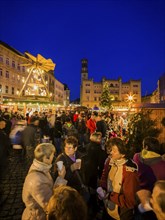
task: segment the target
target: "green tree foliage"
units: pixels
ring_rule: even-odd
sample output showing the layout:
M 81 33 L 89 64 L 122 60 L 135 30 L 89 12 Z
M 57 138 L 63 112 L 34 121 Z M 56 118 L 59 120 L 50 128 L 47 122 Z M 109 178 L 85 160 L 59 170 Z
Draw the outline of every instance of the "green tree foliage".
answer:
M 128 133 L 126 139 L 128 140 L 127 145 L 132 153 L 132 155 L 137 152 L 140 152 L 142 149 L 142 143 L 144 138 L 148 136 L 155 137 L 157 138 L 159 135 L 161 131 L 160 129 L 156 128 L 156 124 L 157 124 L 156 120 L 152 120 L 150 116 L 151 116 L 151 114 L 152 110 L 148 110 L 142 109 L 140 112 L 136 113 L 132 116 L 128 125 Z
M 110 95 L 109 85 L 106 81 L 104 85 L 103 84 L 103 89 L 100 100 L 100 106 L 106 109 L 110 110 L 112 107 L 112 99 Z

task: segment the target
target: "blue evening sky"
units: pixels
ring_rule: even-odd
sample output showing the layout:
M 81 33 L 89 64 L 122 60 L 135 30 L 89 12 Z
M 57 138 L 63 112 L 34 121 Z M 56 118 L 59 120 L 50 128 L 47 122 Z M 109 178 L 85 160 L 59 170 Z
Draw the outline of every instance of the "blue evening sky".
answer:
M 27 51 L 35 56 L 39 53 L 46 58 L 51 58 L 56 65 L 55 72 L 55 77 L 63 83 L 66 83 L 71 91 L 71 100 L 78 98 L 80 95 L 80 84 L 81 58 L 88 58 L 88 68 L 89 78 L 93 78 L 97 82 L 101 80 L 103 76 L 109 79 L 117 79 L 121 76 L 124 83 L 130 79 L 142 80 L 142 95 L 150 94 L 156 89 L 158 79 L 165 71 L 165 0 L 68 0 L 0 0 L 0 39 L 21 52 Z

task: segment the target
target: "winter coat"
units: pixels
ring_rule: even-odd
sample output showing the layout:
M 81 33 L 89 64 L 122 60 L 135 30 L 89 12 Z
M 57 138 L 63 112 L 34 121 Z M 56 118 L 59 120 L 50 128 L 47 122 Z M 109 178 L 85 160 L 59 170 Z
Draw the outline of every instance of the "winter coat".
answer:
M 51 196 L 52 196 L 54 183 L 49 171 L 50 171 L 51 166 L 34 159 L 33 163 L 30 168 L 28 174 L 25 179 L 25 181 L 23 187 L 22 195 L 23 203 L 24 201 L 26 207 L 22 215 L 22 220 L 45 220 L 46 218 L 46 207 Z M 56 185 L 57 183 L 58 185 L 58 179 L 57 181 Z M 64 184 L 66 184 L 64 179 Z
M 86 164 L 85 169 L 85 174 L 86 184 L 91 187 L 95 189 L 96 189 L 97 185 L 97 181 L 99 177 L 100 178 L 104 167 L 104 163 L 107 156 L 106 152 L 103 149 L 102 151 L 101 144 L 99 143 L 97 143 L 93 141 L 90 141 L 90 143 L 86 145 L 85 144 L 86 152 L 87 152 L 85 164 Z
M 62 124 L 60 120 L 56 120 L 55 122 L 54 131 L 54 138 L 61 138 L 63 132 L 62 129 Z
M 96 121 L 91 119 L 91 118 L 87 120 L 86 125 L 89 130 L 90 134 L 94 133 L 96 130 Z
M 142 153 L 136 153 L 133 158 L 133 160 L 137 163 L 138 167 L 138 172 L 140 184 L 140 188 L 148 190 L 152 192 L 154 185 L 157 180 L 165 180 L 165 161 L 162 156 L 154 152 L 148 151 L 147 157 L 143 158 Z
M 64 153 L 61 153 L 57 158 L 55 162 L 55 165 L 57 161 L 63 161 L 63 163 L 66 169 L 66 173 L 65 178 L 68 182 L 67 186 L 68 185 L 74 188 L 79 191 L 81 191 L 82 186 L 82 181 L 84 184 L 85 183 L 84 170 L 84 162 L 85 162 L 83 158 L 85 157 L 84 155 L 77 151 L 76 150 L 75 156 L 75 160 L 79 158 L 82 159 L 81 165 L 81 169 L 72 172 L 71 167 L 72 164 L 76 162 L 71 159 L 71 158 Z M 55 179 L 57 175 L 57 171 L 55 174 Z M 80 181 L 79 177 L 79 175 L 81 179 Z
M 110 165 L 111 160 L 108 158 L 105 163 L 103 173 L 101 179 L 100 185 L 107 191 L 110 192 L 108 197 L 107 208 L 107 212 L 111 215 L 110 213 L 114 210 L 114 214 L 120 216 L 120 220 L 130 220 L 134 219 L 134 211 L 133 211 L 135 204 L 136 206 L 135 195 L 139 188 L 139 182 L 137 172 L 137 165 L 131 160 L 129 160 L 122 164 Z M 117 173 L 120 169 L 121 170 L 116 176 L 115 178 L 115 187 L 119 189 L 119 192 L 116 192 L 116 190 L 113 191 L 113 187 L 114 183 L 113 182 L 114 180 L 110 181 L 110 178 L 109 180 L 111 170 L 114 166 L 114 169 L 116 166 Z M 115 174 L 114 172 L 113 175 Z
M 37 127 L 36 127 L 33 125 L 27 125 L 29 126 L 25 126 L 27 127 L 23 130 L 22 135 L 23 146 L 30 146 L 35 147 L 36 145 L 36 137 Z

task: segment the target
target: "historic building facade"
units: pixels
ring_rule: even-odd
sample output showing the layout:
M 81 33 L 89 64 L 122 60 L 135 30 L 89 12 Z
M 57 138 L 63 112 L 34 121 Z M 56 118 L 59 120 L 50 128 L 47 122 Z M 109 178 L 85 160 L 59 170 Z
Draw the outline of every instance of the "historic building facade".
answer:
M 80 104 L 87 107 L 92 108 L 99 107 L 100 100 L 103 89 L 104 83 L 108 83 L 109 85 L 109 92 L 111 96 L 113 101 L 113 105 L 117 107 L 121 107 L 123 108 L 128 105 L 128 96 L 132 94 L 134 101 L 133 99 L 134 104 L 138 104 L 141 103 L 141 80 L 131 80 L 128 82 L 122 82 L 122 78 L 120 77 L 117 79 L 110 79 L 102 78 L 101 82 L 94 82 L 94 80 L 88 78 L 88 60 L 86 59 L 82 59 L 81 78 L 80 99 Z
M 1 41 L 0 42 L 0 103 L 5 103 L 19 101 L 24 101 L 22 100 L 28 101 L 24 95 L 25 91 L 23 91 L 22 96 L 19 95 L 22 88 L 28 76 L 28 69 L 27 67 L 22 65 L 24 63 L 26 58 L 28 62 L 28 57 L 27 57 L 23 54 L 17 50 L 13 48 L 7 44 Z M 44 73 L 44 80 L 46 84 L 48 90 L 51 95 L 49 102 L 49 104 L 69 105 L 70 96 L 70 92 L 68 88 L 66 91 L 64 84 L 63 84 L 54 77 L 54 71 L 49 71 Z M 40 100 L 40 96 L 39 98 L 34 98 L 34 102 L 36 99 Z M 46 97 L 45 100 L 46 102 Z

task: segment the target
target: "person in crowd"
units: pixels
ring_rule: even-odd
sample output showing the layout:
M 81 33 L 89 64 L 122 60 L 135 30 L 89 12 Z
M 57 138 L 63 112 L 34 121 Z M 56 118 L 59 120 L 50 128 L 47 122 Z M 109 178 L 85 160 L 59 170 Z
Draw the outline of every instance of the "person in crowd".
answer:
M 64 178 L 65 174 L 65 166 L 63 166 L 61 171 L 58 171 L 58 176 L 55 182 L 55 184 L 50 174 L 50 171 L 52 164 L 55 152 L 55 146 L 49 143 L 43 143 L 36 146 L 34 153 L 34 157 L 35 157 L 27 175 L 25 179 L 24 186 L 23 184 L 22 197 L 23 201 L 26 207 L 22 215 L 22 220 L 28 220 L 26 219 L 35 220 L 45 220 L 46 218 L 46 208 L 50 198 L 53 194 L 53 189 L 54 187 L 62 184 L 66 186 L 67 182 Z
M 54 130 L 54 141 L 56 149 L 57 155 L 59 155 L 61 153 L 62 149 L 62 134 L 63 136 L 62 126 L 61 117 L 57 116 L 55 121 Z
M 98 115 L 98 113 L 97 112 L 93 112 L 88 120 L 87 119 L 86 125 L 88 129 L 90 134 L 94 133 L 96 130 L 96 118 Z
M 86 184 L 90 189 L 91 193 L 89 203 L 88 201 L 88 206 L 90 209 L 91 219 L 93 219 L 92 217 L 96 216 L 98 209 L 97 197 L 96 190 L 98 186 L 98 182 L 101 176 L 103 168 L 104 168 L 104 162 L 107 156 L 106 152 L 104 150 L 103 151 L 101 146 L 102 134 L 101 132 L 95 132 L 90 135 L 90 143 L 86 145 L 85 144 L 86 154 L 87 152 L 85 163 L 85 176 Z
M 165 162 L 164 158 L 160 155 L 160 145 L 159 140 L 153 137 L 145 137 L 143 141 L 143 148 L 141 152 L 134 155 L 133 160 L 137 163 L 138 167 L 138 173 L 140 186 L 140 190 L 137 193 L 138 197 L 140 201 L 139 208 L 139 210 L 142 214 L 143 219 L 147 219 L 150 216 L 153 220 L 156 219 L 154 214 L 151 209 L 148 205 L 148 194 L 151 194 L 152 191 L 155 183 L 158 180 L 165 180 L 165 171 L 164 173 L 165 167 Z M 148 190 L 147 192 L 145 191 Z
M 52 141 L 53 144 L 54 142 L 54 133 L 53 135 L 54 130 L 55 118 L 55 114 L 52 113 L 52 110 L 50 110 L 47 116 L 47 120 L 49 129 L 48 131 L 49 133 L 48 134 L 50 138 Z
M 56 177 L 57 172 L 56 169 L 56 165 L 57 161 L 63 161 L 63 163 L 66 169 L 66 173 L 65 178 L 68 182 L 67 186 L 68 185 L 74 188 L 80 192 L 81 192 L 82 188 L 82 186 L 84 183 L 84 160 L 83 156 L 85 156 L 77 150 L 78 146 L 78 140 L 77 138 L 73 136 L 70 136 L 66 138 L 64 142 L 64 146 L 63 153 L 59 154 L 55 162 L 55 179 Z M 81 164 L 78 162 L 76 162 L 77 159 L 81 159 Z
M 75 123 L 77 120 L 79 116 L 79 112 L 77 110 L 73 115 L 73 122 L 75 126 Z
M 4 113 L 3 118 L 5 120 L 6 124 L 4 129 L 6 134 L 7 134 L 8 138 L 11 131 L 12 126 L 12 122 L 11 122 L 9 113 L 5 112 L 7 113 Z
M 40 134 L 41 138 L 44 138 L 44 136 L 47 136 L 48 138 L 49 134 L 49 124 L 47 118 L 46 112 L 42 112 L 41 114 L 40 112 L 39 121 L 39 125 L 38 125 L 40 129 Z
M 78 191 L 71 187 L 67 186 L 60 186 L 56 188 L 55 188 L 52 196 L 49 201 L 47 208 L 47 220 L 79 220 L 77 219 L 83 220 L 87 220 L 87 206 L 81 195 L 78 192 Z
M 86 126 L 87 130 L 86 128 L 86 135 L 85 133 L 86 139 L 86 143 L 89 143 L 90 139 L 90 135 L 96 131 L 96 118 L 98 114 L 97 112 L 92 112 L 91 116 L 89 113 L 88 118 L 86 121 Z
M 75 128 L 77 129 L 78 133 L 78 140 L 81 147 L 83 149 L 84 146 L 86 142 L 85 136 L 86 130 L 86 122 L 85 115 L 84 113 L 80 113 L 75 123 Z
M 87 154 L 86 166 L 87 170 L 85 172 L 87 186 L 92 187 L 94 189 L 98 188 L 97 187 L 98 179 L 100 179 L 104 167 L 104 163 L 107 156 L 106 152 L 101 148 L 102 133 L 100 132 L 95 132 L 90 135 L 90 143 L 86 145 L 85 146 Z M 89 166 L 90 168 L 90 173 L 89 170 Z
M 0 168 L 2 168 L 6 166 L 5 161 L 9 153 L 10 147 L 10 141 L 8 135 L 6 134 L 4 128 L 5 130 L 6 123 L 4 119 L 0 118 Z
M 129 157 L 129 152 L 124 142 L 119 138 L 111 138 L 107 143 L 109 149 L 111 149 L 110 156 L 106 161 L 102 175 L 100 183 L 100 187 L 104 190 L 104 194 L 102 198 L 105 204 L 107 212 L 112 219 L 121 220 L 134 220 L 134 209 L 136 202 L 135 197 L 137 190 L 138 192 L 139 184 L 137 170 L 137 166 Z
M 100 112 L 100 115 L 99 113 L 96 119 L 96 130 L 97 132 L 101 132 L 102 134 L 102 138 L 105 138 L 106 137 L 107 125 L 104 119 L 103 120 L 103 116 Z
M 155 213 L 158 220 L 162 220 L 165 219 L 165 180 L 158 180 L 160 181 L 156 181 L 156 182 L 153 189 L 152 196 L 151 194 L 150 202 L 154 212 Z
M 106 136 L 107 132 L 107 125 L 104 119 L 104 115 L 100 113 L 99 113 L 96 119 L 96 130 L 97 132 L 101 132 L 102 134 L 102 139 L 101 144 L 102 142 L 102 148 L 105 149 Z
M 29 153 L 32 149 L 34 152 L 34 148 L 40 141 L 38 136 L 39 134 L 38 130 L 39 120 L 34 117 L 34 118 L 31 119 L 31 122 L 29 126 L 28 124 L 24 130 L 23 129 L 22 136 L 22 140 L 23 154 L 26 154 L 28 156 Z
M 71 118 L 69 117 L 67 117 L 65 122 L 63 126 L 62 127 L 63 134 L 64 138 L 66 138 L 70 136 L 74 136 L 77 137 L 78 133 L 77 135 L 77 130 L 73 124 Z

